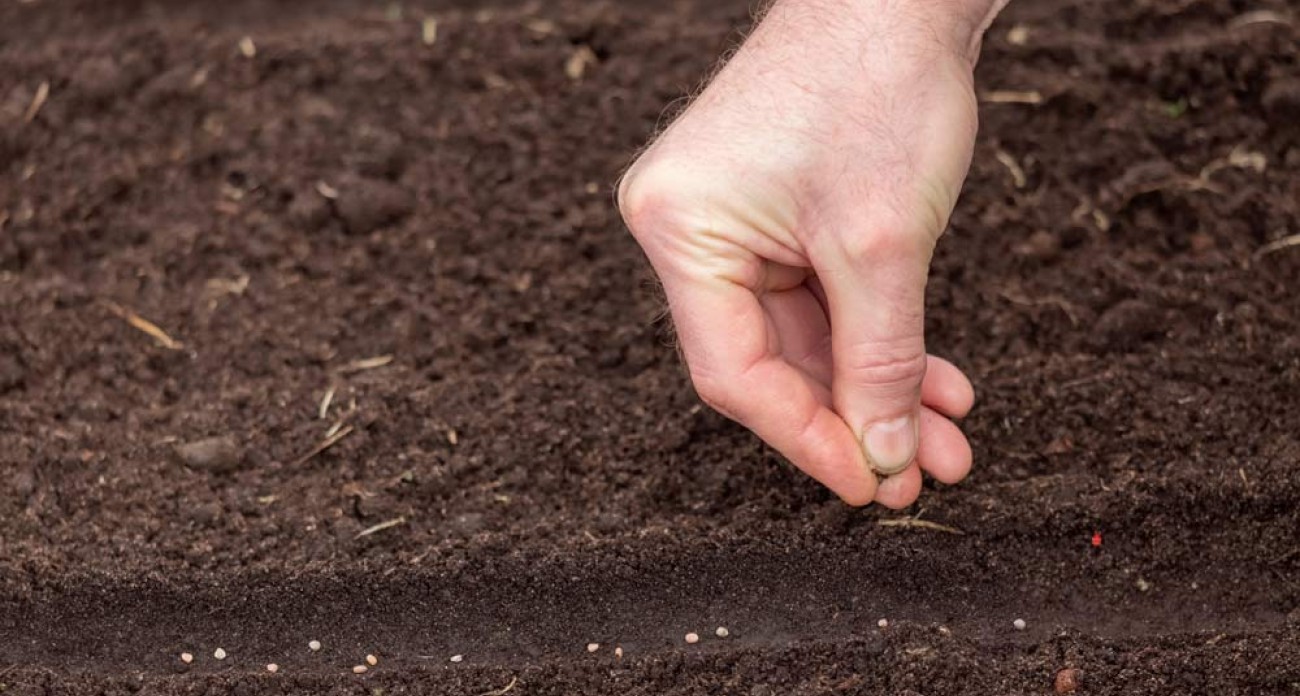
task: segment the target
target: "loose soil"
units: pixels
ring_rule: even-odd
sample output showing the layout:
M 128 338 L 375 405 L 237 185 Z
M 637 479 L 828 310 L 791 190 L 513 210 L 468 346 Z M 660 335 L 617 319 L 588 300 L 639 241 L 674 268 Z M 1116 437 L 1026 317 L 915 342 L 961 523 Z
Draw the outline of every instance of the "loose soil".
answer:
M 612 184 L 630 156 L 751 21 L 744 2 L 435 4 L 35 0 L 0 4 L 0 693 L 713 694 L 1049 694 L 1059 669 L 1079 668 L 1084 694 L 1300 694 L 1300 247 L 1265 246 L 1300 229 L 1300 7 L 1282 0 L 1018 0 L 990 33 L 978 77 L 982 91 L 1038 92 L 1037 104 L 985 100 L 982 133 L 967 190 L 933 266 L 927 322 L 931 349 L 970 371 L 981 401 L 965 425 L 976 450 L 977 471 L 959 486 L 930 485 L 913 510 L 847 509 L 743 431 L 699 405 L 675 357 L 651 275 L 612 207 Z M 906 515 L 962 530 L 879 525 Z M 422 41 L 426 12 L 438 19 L 434 44 Z M 365 676 L 350 672 L 370 652 L 381 659 Z

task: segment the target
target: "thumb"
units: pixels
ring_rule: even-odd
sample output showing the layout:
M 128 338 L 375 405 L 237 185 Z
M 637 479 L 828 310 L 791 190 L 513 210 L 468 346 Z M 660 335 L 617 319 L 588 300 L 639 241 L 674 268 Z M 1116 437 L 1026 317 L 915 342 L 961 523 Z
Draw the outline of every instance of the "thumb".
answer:
M 824 290 L 831 327 L 833 368 L 832 393 L 833 407 L 858 437 L 870 466 L 883 475 L 896 474 L 906 469 L 915 459 L 919 443 L 920 391 L 926 368 L 924 333 L 924 294 L 935 237 L 917 230 L 912 226 L 870 224 L 833 232 L 813 261 Z

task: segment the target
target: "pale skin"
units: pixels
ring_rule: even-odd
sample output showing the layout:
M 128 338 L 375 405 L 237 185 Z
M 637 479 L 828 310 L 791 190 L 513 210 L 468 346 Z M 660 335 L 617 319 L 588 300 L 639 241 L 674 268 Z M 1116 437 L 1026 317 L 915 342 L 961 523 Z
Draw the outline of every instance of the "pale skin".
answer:
M 924 295 L 930 259 L 959 195 L 971 158 L 978 121 L 972 74 L 982 34 L 1007 0 L 777 0 L 749 38 L 695 101 L 637 160 L 620 183 L 619 201 L 625 220 L 662 282 L 691 381 L 704 402 L 745 426 L 848 503 L 906 507 L 919 497 L 923 472 L 946 484 L 962 480 L 972 467 L 971 446 L 956 423 L 974 404 L 973 386 L 959 368 L 925 352 Z

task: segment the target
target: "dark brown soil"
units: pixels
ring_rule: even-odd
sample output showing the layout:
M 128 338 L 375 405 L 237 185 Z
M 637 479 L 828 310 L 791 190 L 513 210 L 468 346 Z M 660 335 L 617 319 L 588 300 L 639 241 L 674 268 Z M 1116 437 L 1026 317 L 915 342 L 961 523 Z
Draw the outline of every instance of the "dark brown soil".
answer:
M 982 401 L 967 423 L 978 468 L 961 486 L 932 486 L 912 514 L 966 533 L 878 525 L 898 512 L 847 509 L 740 429 L 698 405 L 667 341 L 651 276 L 612 206 L 612 182 L 671 101 L 689 92 L 749 20 L 745 3 L 493 3 L 476 8 L 333 2 L 36 0 L 0 3 L 0 693 L 261 693 L 518 694 L 1047 694 L 1061 669 L 1078 668 L 1081 694 L 1300 694 L 1300 247 L 1264 246 L 1300 230 L 1300 6 L 1285 0 L 1019 0 L 988 36 L 981 89 L 1040 92 L 1041 104 L 989 103 L 969 186 L 933 268 L 928 326 L 932 350 L 971 371 Z M 584 45 L 600 59 L 574 81 L 565 62 Z M 435 44 L 420 40 L 426 8 L 439 20 Z M 381 662 L 362 677 L 350 672 L 370 652 Z M 182 345 L 166 348 L 141 317 Z M 999 151 L 1024 170 L 1019 188 Z

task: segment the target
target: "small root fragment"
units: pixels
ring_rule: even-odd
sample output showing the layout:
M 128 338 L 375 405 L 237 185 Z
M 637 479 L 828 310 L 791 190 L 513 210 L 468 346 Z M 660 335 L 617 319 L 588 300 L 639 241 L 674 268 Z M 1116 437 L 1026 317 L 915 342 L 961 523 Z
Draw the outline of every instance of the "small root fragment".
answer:
M 1017 91 L 1013 90 L 994 90 L 982 92 L 980 96 L 980 101 L 988 103 L 1003 104 L 1015 104 L 1038 105 L 1044 103 L 1044 98 L 1041 92 L 1034 90 Z
M 482 693 L 477 696 L 504 696 L 512 690 L 518 682 L 518 676 L 513 676 L 507 685 L 499 689 Z
M 581 79 L 584 75 L 588 66 L 593 65 L 599 62 L 599 58 L 589 46 L 583 44 L 576 48 L 566 61 L 565 66 L 565 74 L 570 80 L 577 81 Z
M 995 151 L 995 157 L 1009 172 L 1013 183 L 1016 189 L 1024 189 L 1027 183 L 1027 178 L 1022 168 L 1015 158 L 1011 154 L 1000 148 Z
M 328 412 L 336 391 L 334 386 L 330 386 L 327 390 L 319 404 L 318 411 L 318 418 L 322 420 L 326 419 L 328 416 Z
M 1259 24 L 1277 24 L 1290 27 L 1295 23 L 1290 17 L 1270 10 L 1258 10 L 1246 12 L 1237 16 L 1228 22 L 1227 26 L 1229 30 L 1237 30 L 1249 26 Z
M 345 365 L 338 370 L 342 374 L 350 374 L 367 370 L 374 369 L 386 366 L 393 362 L 394 356 L 390 354 L 363 359 L 355 360 Z
M 1271 242 L 1259 248 L 1253 255 L 1254 260 L 1258 260 L 1266 256 L 1288 248 L 1300 246 L 1300 234 L 1293 234 Z
M 878 526 L 891 527 L 917 528 L 947 533 L 957 535 L 965 535 L 964 531 L 954 527 L 915 518 L 901 518 L 883 519 L 877 520 Z
M 406 523 L 406 518 L 402 516 L 372 526 L 358 533 L 353 539 L 359 539 Z M 370 657 L 369 655 L 366 660 L 369 661 Z
M 41 109 L 48 99 L 50 91 L 50 85 L 48 81 L 42 81 L 38 87 L 33 99 L 24 115 L 24 123 L 29 123 L 34 120 Z
M 145 319 L 134 312 L 110 301 L 104 301 L 105 305 L 110 311 L 136 329 L 152 337 L 163 347 L 169 350 L 179 350 L 183 348 L 183 344 L 175 340 L 167 333 L 157 325 Z
M 308 452 L 293 462 L 291 466 L 296 467 L 300 466 L 304 464 L 325 451 L 341 440 L 353 431 L 354 427 L 349 425 L 328 436 L 325 440 Z

